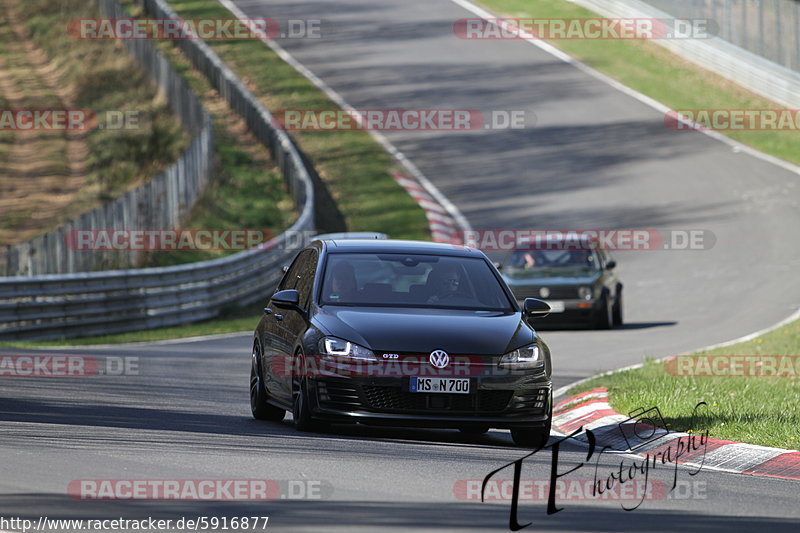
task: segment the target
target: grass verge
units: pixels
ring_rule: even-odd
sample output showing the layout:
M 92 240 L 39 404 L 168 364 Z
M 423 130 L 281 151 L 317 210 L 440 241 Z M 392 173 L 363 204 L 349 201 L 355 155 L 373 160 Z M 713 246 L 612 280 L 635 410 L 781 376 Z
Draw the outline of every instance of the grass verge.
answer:
M 430 240 L 430 235 L 424 212 L 402 187 L 389 174 L 394 169 L 400 170 L 390 156 L 363 130 L 352 131 L 304 131 L 292 132 L 292 136 L 316 169 L 336 201 L 349 231 L 378 231 L 396 238 Z M 269 110 L 303 109 L 339 109 L 320 90 L 258 40 L 240 40 L 236 41 L 212 41 L 208 43 L 248 86 Z M 231 13 L 214 0 L 170 0 L 170 4 L 181 17 L 188 18 L 231 18 Z
M 19 109 L 80 109 L 93 111 L 98 124 L 86 132 L 43 131 L 7 132 L 0 139 L 0 158 L 5 159 L 0 176 L 13 203 L 3 205 L 0 220 L 0 245 L 21 242 L 52 229 L 146 182 L 173 163 L 191 140 L 144 72 L 116 41 L 76 40 L 67 33 L 65 14 L 78 18 L 96 18 L 101 15 L 91 4 L 81 0 L 7 0 L 0 5 L 3 15 L 0 25 L 0 61 L 3 71 L 3 105 Z M 137 128 L 101 127 L 107 124 L 110 112 L 135 111 L 140 120 Z
M 765 98 L 750 92 L 729 80 L 695 65 L 666 50 L 654 42 L 645 40 L 554 40 L 549 42 L 585 63 L 630 87 L 674 109 L 775 109 L 781 107 Z M 597 14 L 564 0 L 478 0 L 482 5 L 503 17 L 547 19 L 597 18 Z M 729 137 L 764 152 L 800 165 L 800 131 L 722 131 Z
M 738 376 L 692 377 L 671 375 L 663 362 L 648 360 L 643 367 L 593 379 L 570 390 L 568 396 L 601 386 L 608 387 L 611 406 L 620 413 L 628 413 L 639 407 L 658 407 L 670 429 L 681 431 L 688 427 L 694 406 L 701 401 L 706 401 L 709 407 L 704 422 L 712 437 L 746 443 L 792 449 L 800 448 L 800 365 L 795 365 L 794 377 L 744 377 Z M 750 341 L 723 348 L 697 353 L 704 355 L 800 355 L 800 319 Z
M 163 328 L 144 331 L 102 336 L 87 337 L 54 341 L 17 341 L 0 343 L 1 347 L 26 348 L 36 348 L 52 346 L 88 346 L 102 344 L 116 344 L 140 342 L 146 342 L 239 332 L 252 332 L 256 327 L 258 316 L 235 316 L 182 326 Z
M 280 171 L 270 157 L 269 151 L 248 131 L 244 121 L 211 86 L 207 79 L 193 67 L 187 57 L 168 40 L 154 43 L 188 84 L 212 117 L 214 132 L 214 178 L 197 202 L 182 228 L 207 229 L 263 229 L 266 235 L 279 234 L 290 226 L 297 213 Z M 144 260 L 142 266 L 167 266 L 211 259 L 242 251 L 237 249 L 227 250 L 198 250 L 153 251 Z M 122 2 L 134 16 L 141 16 L 141 10 L 128 2 Z M 174 336 L 176 328 L 169 328 Z

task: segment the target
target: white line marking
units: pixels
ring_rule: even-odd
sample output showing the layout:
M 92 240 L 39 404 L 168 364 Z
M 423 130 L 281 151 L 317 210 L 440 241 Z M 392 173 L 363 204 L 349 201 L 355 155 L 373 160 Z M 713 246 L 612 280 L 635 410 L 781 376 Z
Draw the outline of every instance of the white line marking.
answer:
M 578 60 L 543 40 L 525 36 L 525 31 L 515 30 L 521 39 L 529 44 L 533 45 L 580 70 L 585 73 L 607 84 L 621 92 L 655 109 L 660 112 L 665 113 L 672 110 L 662 103 L 631 88 Z M 718 132 L 705 129 L 694 128 L 695 130 L 730 146 L 734 149 L 768 162 L 794 173 L 800 175 L 800 166 L 770 155 L 738 142 Z M 489 21 L 493 19 L 502 18 L 466 0 L 450 0 L 454 3 L 480 17 Z M 514 31 L 514 25 L 507 23 L 501 23 L 500 26 L 507 31 Z
M 419 168 L 398 149 L 380 132 L 373 130 L 365 130 L 419 182 L 431 196 L 435 198 L 453 218 L 462 230 L 471 230 L 470 224 L 457 207 L 424 175 Z M 297 60 L 275 41 L 265 37 L 260 39 L 280 57 L 294 68 L 326 94 L 329 98 L 359 121 L 360 116 L 356 111 L 343 97 Z M 235 15 L 239 20 L 246 21 L 248 17 L 232 0 L 219 0 L 221 4 Z

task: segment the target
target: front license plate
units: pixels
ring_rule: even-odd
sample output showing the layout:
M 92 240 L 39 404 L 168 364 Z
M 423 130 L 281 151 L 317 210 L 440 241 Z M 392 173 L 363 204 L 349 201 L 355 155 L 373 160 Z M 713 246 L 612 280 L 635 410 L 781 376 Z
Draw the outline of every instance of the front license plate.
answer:
M 468 394 L 470 391 L 470 379 L 466 378 L 446 378 L 424 377 L 410 377 L 410 392 L 435 393 Z
M 550 305 L 551 309 L 550 313 L 563 313 L 565 310 L 565 305 L 563 301 L 547 301 L 548 305 Z

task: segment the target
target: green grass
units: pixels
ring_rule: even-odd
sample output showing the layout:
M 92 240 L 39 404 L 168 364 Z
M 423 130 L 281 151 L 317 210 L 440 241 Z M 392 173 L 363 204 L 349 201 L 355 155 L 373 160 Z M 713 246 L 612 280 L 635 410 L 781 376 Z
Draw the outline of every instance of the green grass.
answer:
M 728 80 L 688 62 L 651 41 L 623 40 L 557 40 L 549 42 L 585 63 L 636 90 L 674 109 L 775 109 L 781 107 L 769 100 L 748 91 Z M 596 14 L 564 0 L 478 0 L 481 4 L 501 16 L 519 18 L 597 18 Z M 722 131 L 729 137 L 769 154 L 800 164 L 800 131 Z
M 293 138 L 315 167 L 337 203 L 349 231 L 374 231 L 386 233 L 392 237 L 429 240 L 430 236 L 424 212 L 408 194 L 391 176 L 390 171 L 397 168 L 391 157 L 366 132 L 360 131 L 290 132 Z M 256 40 L 210 41 L 211 46 L 270 110 L 297 109 L 337 109 L 336 105 L 315 86 L 282 60 L 263 43 Z M 232 18 L 231 13 L 219 5 L 216 0 L 171 0 L 170 4 L 184 18 L 203 18 L 207 17 Z
M 189 85 L 212 117 L 214 130 L 215 167 L 213 180 L 194 207 L 188 219 L 182 224 L 182 228 L 211 229 L 252 229 L 263 230 L 268 234 L 278 234 L 288 228 L 297 215 L 296 210 L 280 172 L 270 157 L 269 151 L 247 131 L 243 119 L 229 107 L 200 72 L 194 69 L 186 56 L 170 42 L 161 41 L 156 43 L 160 50 Z M 143 266 L 166 266 L 211 259 L 242 251 L 241 250 L 185 250 L 152 252 L 144 259 Z M 141 11 L 129 5 L 129 10 L 138 17 Z
M 624 415 L 639 407 L 658 406 L 667 424 L 671 424 L 670 429 L 681 431 L 687 429 L 695 404 L 701 401 L 707 402 L 709 416 L 703 420 L 712 437 L 754 444 L 792 449 L 800 447 L 800 379 L 791 377 L 685 377 L 669 375 L 663 362 L 648 360 L 642 368 L 597 377 L 570 390 L 568 396 L 601 386 L 608 387 L 611 406 Z M 800 320 L 772 331 L 751 341 L 700 353 L 720 355 L 800 355 Z
M 172 164 L 189 144 L 190 138 L 162 98 L 158 96 L 156 87 L 134 60 L 128 56 L 119 42 L 83 40 L 74 39 L 65 30 L 68 13 L 70 18 L 96 18 L 101 16 L 92 4 L 81 0 L 17 0 L 15 4 L 23 17 L 31 37 L 60 73 L 64 84 L 73 88 L 76 108 L 93 110 L 101 123 L 106 122 L 106 111 L 127 110 L 139 112 L 141 117 L 146 117 L 136 129 L 95 128 L 86 135 L 90 150 L 88 161 L 89 187 L 61 217 L 62 222 L 120 195 L 131 188 L 142 184 Z M 39 101 L 32 107 L 41 108 L 47 107 L 46 102 Z

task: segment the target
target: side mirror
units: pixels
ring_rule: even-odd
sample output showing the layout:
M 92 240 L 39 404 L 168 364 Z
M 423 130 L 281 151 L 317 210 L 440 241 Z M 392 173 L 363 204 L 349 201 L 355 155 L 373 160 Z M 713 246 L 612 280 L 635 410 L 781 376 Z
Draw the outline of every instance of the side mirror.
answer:
M 615 268 L 616 266 L 616 261 L 612 260 L 606 263 L 606 269 L 610 270 Z
M 303 311 L 299 305 L 299 294 L 297 290 L 291 289 L 280 291 L 274 294 L 271 299 L 272 304 L 279 308 Z
M 525 298 L 523 305 L 523 311 L 525 316 L 543 318 L 549 314 L 551 310 L 549 304 L 541 300 L 533 298 Z

